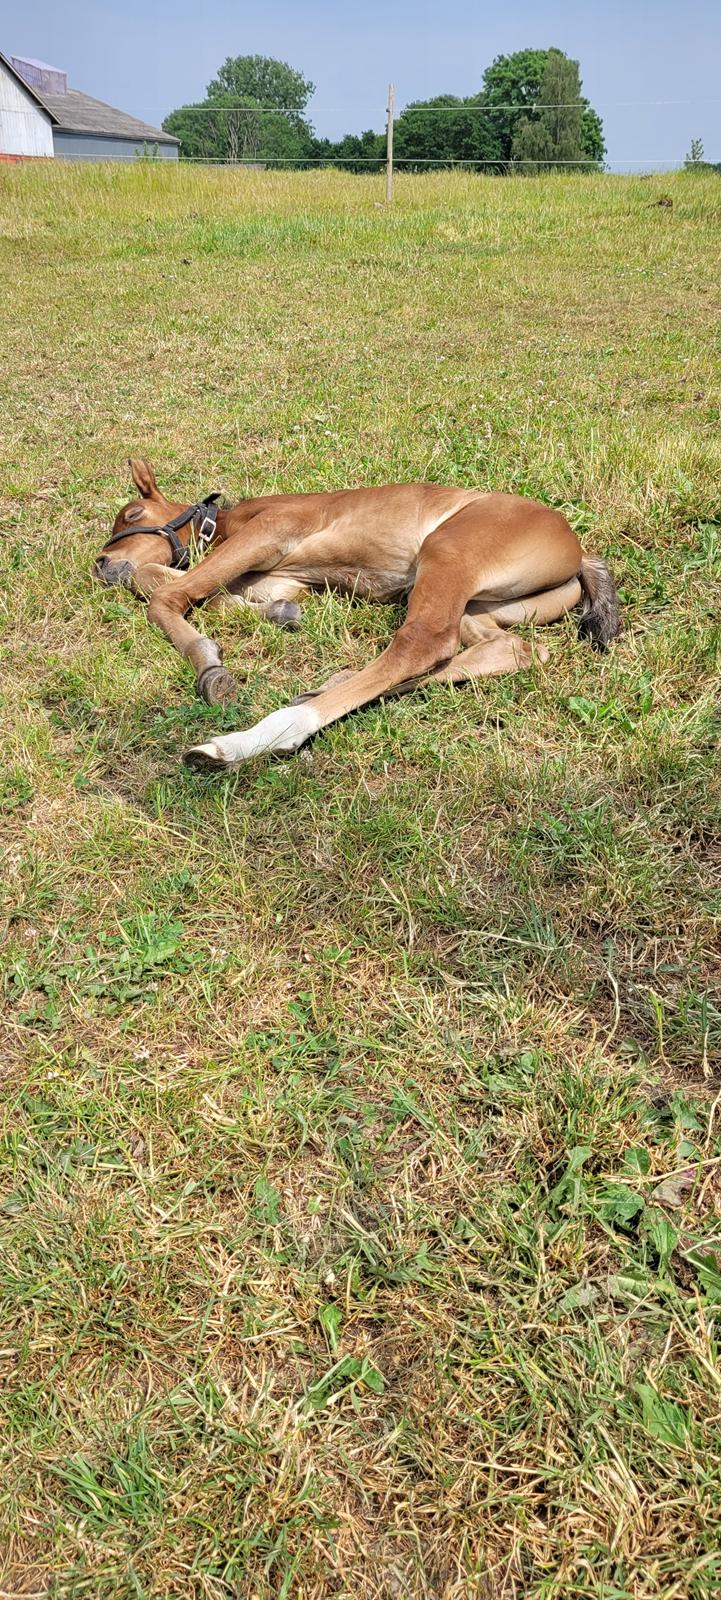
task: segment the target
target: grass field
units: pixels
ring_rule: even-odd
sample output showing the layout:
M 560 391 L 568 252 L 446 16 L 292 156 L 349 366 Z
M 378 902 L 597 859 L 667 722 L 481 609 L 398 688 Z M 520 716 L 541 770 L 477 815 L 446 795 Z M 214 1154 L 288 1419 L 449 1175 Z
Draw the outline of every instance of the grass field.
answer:
M 506 180 L 400 176 L 393 210 L 380 208 L 380 179 L 171 169 L 127 168 L 0 169 L 1 422 L 4 969 L 0 1197 L 0 1596 L 237 1600 L 708 1600 L 719 1593 L 721 1494 L 721 1094 L 719 683 L 721 512 L 718 256 L 721 186 L 716 176 Z M 336 724 L 298 758 L 206 780 L 181 768 L 179 752 L 212 732 L 247 724 L 343 665 L 361 664 L 390 638 L 397 612 L 326 596 L 311 600 L 299 635 L 231 617 L 214 627 L 243 683 L 240 707 L 212 712 L 194 698 L 191 676 L 129 595 L 93 587 L 90 562 L 129 491 L 124 460 L 147 453 L 172 497 L 321 489 L 407 477 L 517 490 L 562 507 L 590 549 L 609 558 L 623 592 L 625 637 L 604 659 L 576 640 L 573 619 L 546 632 L 550 662 L 516 678 L 418 692 Z

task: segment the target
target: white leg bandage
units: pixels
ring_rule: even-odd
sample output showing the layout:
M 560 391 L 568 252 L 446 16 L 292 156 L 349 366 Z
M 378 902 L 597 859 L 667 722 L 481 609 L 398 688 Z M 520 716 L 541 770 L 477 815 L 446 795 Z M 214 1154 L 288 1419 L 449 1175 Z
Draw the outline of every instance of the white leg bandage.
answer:
M 290 752 L 296 750 L 319 728 L 321 719 L 310 703 L 293 707 L 285 707 L 270 714 L 249 730 L 219 736 L 205 744 L 189 750 L 184 760 L 191 766 L 207 767 L 233 766 L 260 754 Z

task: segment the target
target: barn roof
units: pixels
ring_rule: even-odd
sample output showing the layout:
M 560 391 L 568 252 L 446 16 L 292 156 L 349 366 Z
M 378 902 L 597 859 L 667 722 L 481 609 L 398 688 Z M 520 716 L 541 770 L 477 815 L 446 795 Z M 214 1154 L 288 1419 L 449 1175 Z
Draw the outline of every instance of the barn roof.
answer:
M 70 89 L 64 94 L 54 94 L 44 90 L 42 94 L 25 80 L 10 60 L 0 52 L 0 62 L 51 120 L 52 124 L 61 131 L 177 145 L 181 142 L 170 134 L 78 90 Z
M 126 138 L 135 140 L 142 139 L 149 142 L 179 144 L 179 140 L 152 125 L 134 117 L 78 90 L 68 89 L 67 94 L 57 95 L 45 92 L 41 98 L 55 120 L 60 131 Z
M 81 133 L 108 134 L 116 139 L 149 139 L 155 144 L 179 144 L 180 140 L 147 122 L 142 122 L 136 117 L 129 117 L 129 113 L 92 98 L 94 94 L 83 94 L 81 90 L 70 90 L 65 94 L 43 94 L 43 100 L 58 124 L 58 128 L 65 133 Z
M 13 64 L 4 54 L 0 51 L 0 63 L 45 114 L 49 116 L 53 125 L 57 125 L 58 119 L 49 106 L 37 91 L 30 85 L 26 81 Z

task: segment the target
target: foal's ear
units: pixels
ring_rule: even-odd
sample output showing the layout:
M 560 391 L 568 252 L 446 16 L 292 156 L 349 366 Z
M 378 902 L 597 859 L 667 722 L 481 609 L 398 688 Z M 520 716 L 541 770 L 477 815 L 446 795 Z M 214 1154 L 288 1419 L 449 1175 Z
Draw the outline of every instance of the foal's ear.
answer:
M 142 458 L 131 458 L 128 463 L 132 479 L 142 498 L 151 498 L 160 494 L 153 469 L 149 462 Z

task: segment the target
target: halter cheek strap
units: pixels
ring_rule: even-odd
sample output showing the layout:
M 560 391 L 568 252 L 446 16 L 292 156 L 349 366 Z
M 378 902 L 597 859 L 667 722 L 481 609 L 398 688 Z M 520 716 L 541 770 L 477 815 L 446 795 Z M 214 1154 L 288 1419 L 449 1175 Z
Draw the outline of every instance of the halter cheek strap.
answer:
M 170 567 L 184 571 L 189 567 L 190 559 L 188 543 L 184 544 L 178 536 L 179 530 L 190 523 L 189 537 L 193 536 L 203 555 L 215 535 L 218 510 L 216 503 L 220 496 L 220 491 L 208 495 L 161 526 L 141 526 L 120 530 L 111 536 L 104 546 L 104 551 L 123 540 L 136 535 L 157 535 L 165 537 L 171 548 Z

